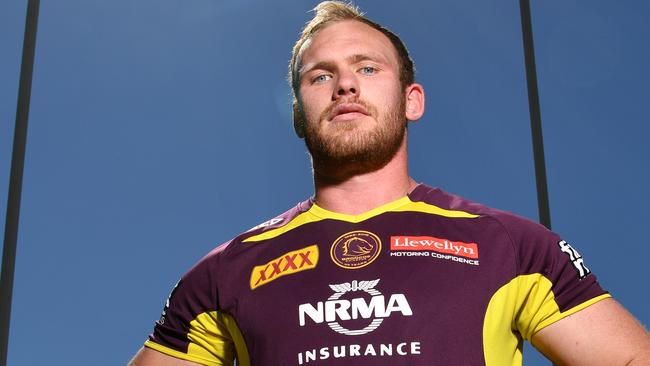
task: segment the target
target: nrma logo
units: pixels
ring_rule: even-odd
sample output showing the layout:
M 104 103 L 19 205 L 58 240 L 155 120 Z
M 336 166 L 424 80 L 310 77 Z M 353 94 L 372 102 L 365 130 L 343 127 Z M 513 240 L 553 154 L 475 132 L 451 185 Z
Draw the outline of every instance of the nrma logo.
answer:
M 379 279 L 372 281 L 354 281 L 347 283 L 329 285 L 334 292 L 325 302 L 318 302 L 314 305 L 308 303 L 299 305 L 299 326 L 305 326 L 308 319 L 318 324 L 326 322 L 331 329 L 339 333 L 347 335 L 359 335 L 368 333 L 378 328 L 384 319 L 395 313 L 400 313 L 404 316 L 412 316 L 413 312 L 404 294 L 392 294 L 388 299 L 374 288 L 379 283 Z M 360 329 L 349 329 L 342 326 L 339 321 L 359 319 L 371 319 L 371 323 Z M 371 297 L 356 297 L 349 299 L 339 299 L 346 293 L 365 292 Z

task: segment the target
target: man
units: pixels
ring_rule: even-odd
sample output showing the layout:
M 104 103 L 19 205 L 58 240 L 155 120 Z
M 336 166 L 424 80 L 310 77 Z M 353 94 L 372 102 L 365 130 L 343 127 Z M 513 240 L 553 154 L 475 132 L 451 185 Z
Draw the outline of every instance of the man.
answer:
M 281 215 L 242 234 L 211 252 L 186 274 L 175 287 L 146 345 L 130 363 L 134 365 L 232 365 L 235 357 L 239 365 L 521 365 L 522 340 L 528 340 L 558 365 L 650 365 L 650 336 L 596 281 L 577 251 L 558 236 L 537 224 L 415 182 L 407 173 L 407 122 L 418 120 L 424 113 L 424 90 L 414 81 L 412 61 L 398 36 L 362 16 L 353 6 L 336 2 L 322 2 L 294 47 L 289 76 L 294 93 L 294 127 L 299 137 L 304 138 L 313 161 L 315 196 Z

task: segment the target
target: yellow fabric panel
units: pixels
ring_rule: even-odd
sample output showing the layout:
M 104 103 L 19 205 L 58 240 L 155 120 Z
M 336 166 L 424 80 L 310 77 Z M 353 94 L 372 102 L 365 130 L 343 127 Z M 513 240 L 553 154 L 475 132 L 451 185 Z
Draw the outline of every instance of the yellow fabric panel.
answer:
M 210 362 L 216 362 L 215 365 L 232 365 L 236 354 L 238 358 L 238 365 L 247 366 L 250 364 L 246 347 L 242 336 L 233 318 L 225 313 L 214 311 L 199 314 L 194 320 L 190 322 L 190 330 L 188 336 L 190 343 L 188 349 L 188 355 Z
M 552 285 L 551 281 L 538 272 L 534 274 L 522 275 L 515 278 L 495 292 L 488 305 L 485 316 L 483 330 L 484 355 L 486 362 L 486 366 L 500 366 L 505 365 L 520 366 L 522 362 L 522 338 L 529 341 L 535 333 L 547 326 L 596 302 L 610 296 L 609 294 L 602 295 L 574 307 L 561 313 L 551 290 Z
M 313 215 L 308 211 L 297 216 L 292 220 L 288 223 L 276 229 L 270 230 L 260 234 L 248 238 L 242 241 L 245 242 L 255 242 L 270 239 L 281 235 L 287 232 L 305 224 L 322 220 L 322 219 Z
M 455 210 L 449 210 L 441 208 L 440 207 L 423 202 L 410 202 L 408 204 L 392 210 L 391 211 L 399 212 L 408 211 L 428 213 L 446 217 L 455 218 L 476 218 L 480 215 L 472 214 L 467 212 Z
M 407 196 L 404 197 L 377 207 L 371 210 L 358 215 L 351 215 L 334 212 L 323 208 L 315 204 L 310 208 L 309 212 L 324 219 L 334 219 L 353 223 L 357 223 L 390 211 L 394 211 L 398 208 L 411 202 Z
M 386 212 L 407 212 L 407 211 L 428 213 L 453 218 L 476 218 L 480 216 L 462 211 L 444 209 L 433 205 L 422 202 L 413 202 L 406 196 L 366 212 L 359 215 L 350 215 L 338 213 L 324 209 L 315 204 L 306 212 L 297 216 L 288 223 L 281 227 L 247 238 L 242 242 L 255 242 L 270 239 L 281 235 L 302 225 L 327 219 L 334 219 L 353 223 L 357 223 L 379 215 Z
M 450 210 L 444 209 L 434 205 L 423 202 L 412 202 L 407 195 L 395 201 L 391 202 L 359 215 L 350 215 L 342 214 L 326 210 L 314 204 L 310 210 L 316 215 L 325 218 L 336 219 L 349 222 L 356 223 L 363 221 L 386 212 L 420 212 L 455 218 L 475 218 L 480 216 L 462 211 Z
M 532 334 L 531 336 L 538 332 L 547 326 L 550 325 L 559 320 L 575 313 L 597 302 L 606 298 L 610 298 L 611 294 L 607 293 L 594 298 L 589 300 L 574 307 L 564 312 L 557 314 L 556 316 L 550 317 L 546 320 L 540 323 L 537 328 Z
M 218 316 L 216 311 L 200 313 L 195 319 L 190 322 L 190 328 L 187 336 L 190 342 L 188 349 L 188 354 L 200 359 L 213 360 L 220 364 L 232 364 L 234 357 L 234 351 L 230 337 L 226 327 Z
M 212 366 L 222 366 L 225 364 L 216 362 L 195 357 L 191 355 L 181 352 L 175 350 L 161 345 L 151 341 L 147 340 L 144 346 L 155 350 L 170 356 L 189 361 L 195 362 L 203 365 Z M 233 364 L 231 363 L 229 366 Z
M 522 345 L 520 337 L 514 330 L 514 316 L 518 304 L 516 294 L 517 286 L 519 282 L 519 278 L 515 278 L 510 282 L 497 290 L 490 300 L 487 308 L 483 325 L 483 342 L 485 362 L 486 366 L 504 366 L 511 365 L 513 366 L 522 364 Z
M 218 313 L 221 314 L 222 321 L 225 325 L 229 332 L 235 347 L 236 357 L 238 366 L 251 366 L 248 350 L 242 334 L 233 317 L 229 315 Z
M 236 357 L 238 366 L 250 366 L 250 360 L 244 339 L 234 319 L 229 315 L 215 311 L 200 313 L 190 324 L 190 330 L 188 336 L 189 344 L 187 354 L 147 340 L 145 346 L 171 356 L 209 366 L 232 366 Z

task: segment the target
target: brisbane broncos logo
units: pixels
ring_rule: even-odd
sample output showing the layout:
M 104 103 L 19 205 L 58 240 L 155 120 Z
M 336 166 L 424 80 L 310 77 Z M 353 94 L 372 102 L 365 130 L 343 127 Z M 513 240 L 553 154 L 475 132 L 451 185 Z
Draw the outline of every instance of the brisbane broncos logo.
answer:
M 372 253 L 373 249 L 373 245 L 366 240 L 361 238 L 354 237 L 345 241 L 342 246 L 342 251 L 344 256 L 357 256 L 368 255 Z
M 381 241 L 378 236 L 373 233 L 366 231 L 353 231 L 342 235 L 333 242 L 330 252 L 331 258 L 337 266 L 347 269 L 356 269 L 364 267 L 373 262 L 379 255 L 381 251 Z

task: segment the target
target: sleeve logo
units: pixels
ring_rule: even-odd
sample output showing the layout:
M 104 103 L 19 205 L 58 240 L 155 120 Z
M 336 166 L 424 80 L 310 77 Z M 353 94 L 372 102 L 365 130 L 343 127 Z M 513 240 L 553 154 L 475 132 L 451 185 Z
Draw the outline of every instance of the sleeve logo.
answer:
M 265 264 L 254 267 L 251 274 L 250 281 L 250 287 L 253 290 L 280 277 L 315 268 L 317 264 L 319 256 L 318 245 L 312 245 L 307 247 L 286 253 L 279 257 Z
M 180 283 L 182 283 L 180 279 L 175 285 L 169 295 L 167 299 L 159 320 L 159 322 L 162 326 L 164 324 L 166 320 L 166 316 L 170 306 L 170 302 Z
M 558 243 L 560 250 L 566 254 L 577 272 L 580 279 L 584 278 L 591 273 L 584 263 L 583 258 L 572 246 L 565 241 L 561 239 Z

